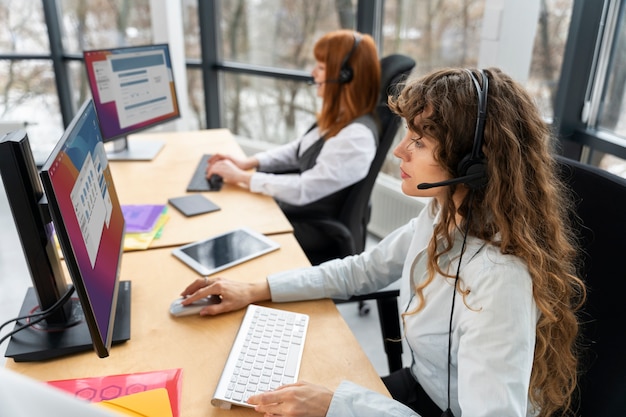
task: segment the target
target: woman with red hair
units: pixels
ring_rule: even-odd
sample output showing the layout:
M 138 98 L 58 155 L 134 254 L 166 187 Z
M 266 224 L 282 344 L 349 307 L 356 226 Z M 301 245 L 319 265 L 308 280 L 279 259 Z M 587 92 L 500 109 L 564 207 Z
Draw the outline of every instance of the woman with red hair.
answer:
M 229 155 L 217 154 L 210 157 L 207 177 L 218 173 L 226 183 L 237 184 L 252 191 L 274 197 L 292 223 L 296 237 L 306 253 L 315 250 L 318 245 L 327 245 L 327 239 L 306 222 L 306 218 L 336 218 L 350 187 L 366 176 L 376 151 L 378 139 L 378 125 L 374 115 L 380 92 L 380 65 L 376 47 L 372 36 L 348 30 L 339 30 L 326 34 L 315 43 L 314 50 L 316 64 L 312 71 L 313 80 L 322 103 L 316 124 L 300 138 L 282 146 L 245 158 L 237 158 Z

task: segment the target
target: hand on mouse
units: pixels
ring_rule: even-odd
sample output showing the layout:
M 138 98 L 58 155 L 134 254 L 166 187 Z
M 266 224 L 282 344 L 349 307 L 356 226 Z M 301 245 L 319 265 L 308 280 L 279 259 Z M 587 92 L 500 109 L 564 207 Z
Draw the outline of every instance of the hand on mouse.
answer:
M 228 159 L 223 159 L 210 164 L 207 170 L 207 176 L 209 179 L 212 175 L 217 174 L 223 178 L 224 183 L 238 184 L 246 188 L 249 188 L 250 180 L 252 173 L 242 170 L 234 163 Z
M 223 179 L 220 175 L 216 174 L 212 174 L 208 179 L 211 189 L 212 190 L 214 190 L 219 191 L 222 187 L 223 183 Z
M 266 301 L 271 299 L 271 295 L 269 286 L 265 280 L 255 283 L 245 283 L 237 281 L 232 281 L 219 277 L 214 278 L 203 278 L 197 279 L 185 288 L 180 295 L 187 298 L 181 304 L 188 305 L 199 299 L 213 295 L 217 295 L 221 297 L 221 303 L 206 306 L 200 311 L 200 315 L 205 315 L 210 316 L 241 309 L 252 303 L 262 301 Z

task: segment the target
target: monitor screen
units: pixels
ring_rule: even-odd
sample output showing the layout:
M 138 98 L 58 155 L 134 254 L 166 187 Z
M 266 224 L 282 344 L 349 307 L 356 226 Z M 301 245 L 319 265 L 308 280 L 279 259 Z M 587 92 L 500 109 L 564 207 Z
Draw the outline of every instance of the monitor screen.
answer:
M 89 304 L 82 306 L 97 352 L 106 356 L 111 345 L 119 282 L 118 277 L 124 238 L 124 219 L 112 179 L 93 103 L 90 99 L 84 105 L 49 157 L 40 173 L 58 239 L 71 277 L 77 292 L 82 299 L 89 300 Z
M 14 358 L 16 362 L 45 360 L 87 350 L 95 350 L 100 357 L 108 356 L 112 344 L 130 339 L 130 281 L 118 281 L 124 235 L 124 220 L 109 168 L 93 102 L 89 100 L 81 108 L 64 133 L 40 172 L 36 169 L 26 133 L 22 130 L 0 140 L 0 171 L 7 186 L 7 195 L 34 286 L 27 292 L 5 356 Z M 78 298 L 70 298 L 64 269 L 68 271 Z M 66 269 L 60 264 L 57 243 L 62 250 Z
M 146 146 L 142 144 L 129 144 L 124 137 L 128 135 L 180 117 L 168 44 L 151 45 L 84 51 L 83 54 L 88 80 L 99 119 L 104 143 L 123 137 L 127 153 L 133 147 Z M 112 151 L 109 156 L 116 157 Z M 132 158 L 127 159 L 142 159 L 138 157 Z

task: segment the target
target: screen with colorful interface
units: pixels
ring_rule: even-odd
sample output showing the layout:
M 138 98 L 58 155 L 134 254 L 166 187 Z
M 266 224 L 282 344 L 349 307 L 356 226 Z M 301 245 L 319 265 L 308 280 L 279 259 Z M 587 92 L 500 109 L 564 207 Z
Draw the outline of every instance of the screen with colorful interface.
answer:
M 96 347 L 104 353 L 110 348 L 117 301 L 119 282 L 118 278 L 124 237 L 124 218 L 113 183 L 93 103 L 90 99 L 82 107 L 46 162 L 40 174 L 46 194 L 56 233 L 72 280 L 81 300 L 85 318 Z
M 104 143 L 129 134 L 180 117 L 168 44 L 153 45 L 84 51 L 84 60 L 92 95 L 100 121 Z

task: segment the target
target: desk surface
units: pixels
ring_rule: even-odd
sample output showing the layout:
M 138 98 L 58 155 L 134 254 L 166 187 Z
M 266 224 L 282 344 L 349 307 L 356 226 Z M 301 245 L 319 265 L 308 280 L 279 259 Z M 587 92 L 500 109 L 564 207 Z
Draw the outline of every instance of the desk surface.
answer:
M 129 140 L 130 147 L 134 141 L 161 141 L 165 143 L 164 147 L 152 161 L 111 161 L 110 165 L 114 183 L 121 204 L 166 204 L 168 199 L 189 194 L 185 190 L 202 155 L 219 152 L 244 156 L 243 152 L 227 129 L 214 129 L 201 131 L 185 132 L 147 133 L 131 136 Z M 172 207 L 168 205 L 170 217 L 163 230 L 162 236 L 151 243 L 150 248 L 177 246 L 218 234 L 239 226 L 245 226 L 267 235 L 292 232 L 292 226 L 271 197 L 250 192 L 234 185 L 225 185 L 220 192 L 206 192 L 202 194 L 222 208 L 220 211 L 194 216 L 187 218 Z
M 124 253 L 121 279 L 132 281 L 131 341 L 114 347 L 109 358 L 99 359 L 94 353 L 89 352 L 41 363 L 17 363 L 7 358 L 6 367 L 39 380 L 50 380 L 98 376 L 177 368 L 183 368 L 181 416 L 187 417 L 226 416 L 259 416 L 253 410 L 236 407 L 230 410 L 221 410 L 210 405 L 210 401 L 243 315 L 243 310 L 209 318 L 194 316 L 174 318 L 169 315 L 168 308 L 171 301 L 176 298 L 182 289 L 199 275 L 171 255 L 170 248 Z M 378 375 L 331 300 L 315 301 L 265 305 L 306 313 L 311 317 L 299 379 L 326 386 L 333 389 L 343 380 L 347 379 L 379 392 L 387 392 Z M 218 275 L 228 278 L 250 282 L 264 279 L 267 274 L 275 271 L 307 265 L 308 261 L 291 233 L 271 236 L 281 245 L 281 249 L 222 272 Z

